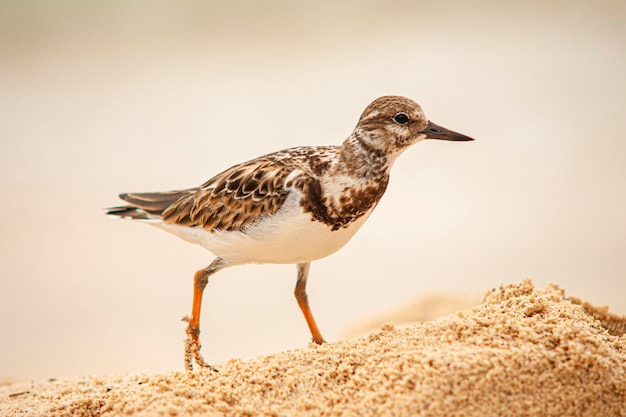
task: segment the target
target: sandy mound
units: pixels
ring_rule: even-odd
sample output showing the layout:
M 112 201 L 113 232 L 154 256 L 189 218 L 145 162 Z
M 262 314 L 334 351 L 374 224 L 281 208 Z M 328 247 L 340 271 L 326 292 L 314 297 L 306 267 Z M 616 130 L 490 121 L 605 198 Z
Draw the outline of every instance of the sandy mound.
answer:
M 626 363 L 624 319 L 577 300 L 566 299 L 558 287 L 536 290 L 530 281 L 489 291 L 481 305 L 438 320 L 399 330 L 387 325 L 379 332 L 358 340 L 303 348 L 249 361 L 232 360 L 222 365 L 220 374 L 207 371 L 158 374 L 16 384 L 0 387 L 0 415 L 59 416 L 156 415 L 185 416 L 195 414 L 208 415 L 329 416 L 333 415 L 412 416 L 626 416 Z
M 469 309 L 481 303 L 484 297 L 479 294 L 430 294 L 419 298 L 407 305 L 392 311 L 363 320 L 349 328 L 341 337 L 342 340 L 351 340 L 366 336 L 375 331 L 379 330 L 385 324 L 393 323 L 395 327 L 403 328 L 424 322 L 433 320 L 456 312 L 462 310 Z

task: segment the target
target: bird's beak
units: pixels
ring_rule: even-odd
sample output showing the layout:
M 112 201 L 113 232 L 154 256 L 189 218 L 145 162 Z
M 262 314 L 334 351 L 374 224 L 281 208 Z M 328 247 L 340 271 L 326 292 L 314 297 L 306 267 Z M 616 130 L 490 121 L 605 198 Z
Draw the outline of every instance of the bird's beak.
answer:
M 429 121 L 426 128 L 419 133 L 425 134 L 427 139 L 434 139 L 454 141 L 472 141 L 475 139 L 462 134 L 448 129 Z

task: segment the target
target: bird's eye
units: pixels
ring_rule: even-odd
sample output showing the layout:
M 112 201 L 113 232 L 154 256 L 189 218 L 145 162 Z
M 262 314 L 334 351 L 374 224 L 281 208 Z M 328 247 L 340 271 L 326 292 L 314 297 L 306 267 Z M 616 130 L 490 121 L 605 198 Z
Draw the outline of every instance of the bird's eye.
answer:
M 407 114 L 402 112 L 398 113 L 393 117 L 393 120 L 397 123 L 401 125 L 407 124 L 409 122 L 409 118 Z

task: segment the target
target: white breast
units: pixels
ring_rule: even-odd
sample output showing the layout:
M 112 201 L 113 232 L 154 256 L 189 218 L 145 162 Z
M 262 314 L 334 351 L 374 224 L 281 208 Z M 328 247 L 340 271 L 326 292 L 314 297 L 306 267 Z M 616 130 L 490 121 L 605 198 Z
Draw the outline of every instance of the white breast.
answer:
M 310 213 L 304 213 L 299 205 L 301 195 L 297 190 L 293 190 L 277 214 L 263 217 L 258 223 L 241 231 L 216 231 L 210 232 L 198 227 L 188 227 L 163 223 L 159 221 L 149 223 L 174 234 L 192 243 L 199 244 L 214 254 L 234 264 L 253 263 L 274 263 L 283 264 L 308 262 L 328 256 L 343 247 L 354 235 L 369 216 L 371 210 L 345 228 L 333 231 L 326 224 L 312 220 Z

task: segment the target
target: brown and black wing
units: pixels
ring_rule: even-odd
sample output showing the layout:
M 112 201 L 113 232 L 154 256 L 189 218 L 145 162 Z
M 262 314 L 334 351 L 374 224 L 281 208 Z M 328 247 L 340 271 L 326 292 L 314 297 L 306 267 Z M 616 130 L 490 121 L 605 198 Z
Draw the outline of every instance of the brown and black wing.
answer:
M 232 167 L 213 178 L 191 193 L 179 199 L 165 209 L 162 214 L 162 218 L 166 223 L 202 227 L 207 230 L 225 230 L 230 231 L 239 230 L 254 223 L 262 216 L 276 213 L 280 208 L 286 199 L 289 191 L 284 188 L 285 179 L 290 174 L 291 170 L 268 159 L 263 158 Z
M 200 227 L 209 231 L 218 230 L 239 230 L 254 223 L 263 216 L 276 213 L 286 200 L 290 187 L 285 188 L 285 180 L 295 169 L 302 172 L 292 178 L 296 184 L 298 177 L 312 175 L 304 161 L 309 161 L 319 153 L 319 148 L 301 147 L 274 153 L 232 167 L 214 177 L 199 187 L 183 190 L 165 192 L 120 194 L 120 197 L 129 205 L 107 209 L 107 214 L 139 220 L 161 218 L 164 223 Z M 323 147 L 326 152 L 334 147 Z

